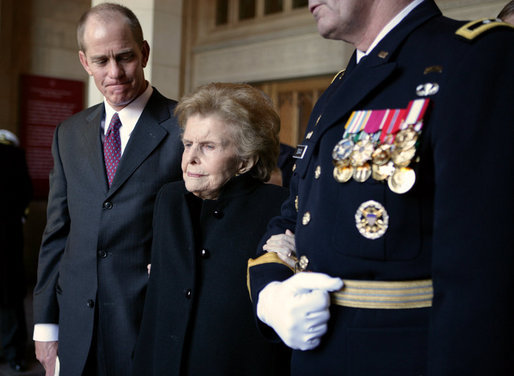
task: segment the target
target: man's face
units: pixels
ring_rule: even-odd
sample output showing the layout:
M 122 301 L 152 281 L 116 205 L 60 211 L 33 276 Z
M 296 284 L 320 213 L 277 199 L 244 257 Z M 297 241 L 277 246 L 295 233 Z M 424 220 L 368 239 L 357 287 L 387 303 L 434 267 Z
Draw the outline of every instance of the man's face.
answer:
M 342 40 L 353 43 L 360 33 L 361 35 L 365 30 L 368 19 L 374 0 L 309 0 L 309 9 L 316 20 L 319 33 L 325 38 L 331 39 Z
M 108 22 L 103 22 L 93 15 L 87 22 L 84 33 L 84 45 L 85 51 L 79 51 L 79 57 L 82 65 L 89 75 L 93 76 L 96 86 L 106 99 L 109 104 L 118 112 L 140 95 L 147 88 L 143 69 L 147 63 L 149 55 L 149 47 L 145 40 L 142 46 L 138 46 L 129 27 L 121 16 L 117 16 Z

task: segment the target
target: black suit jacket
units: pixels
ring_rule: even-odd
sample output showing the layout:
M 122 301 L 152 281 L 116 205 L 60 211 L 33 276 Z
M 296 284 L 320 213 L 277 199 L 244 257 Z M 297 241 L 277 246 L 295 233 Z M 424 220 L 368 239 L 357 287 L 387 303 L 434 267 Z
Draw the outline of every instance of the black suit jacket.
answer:
M 288 375 L 289 353 L 284 345 L 268 343 L 257 330 L 246 285 L 246 267 L 248 258 L 254 257 L 257 243 L 264 232 L 269 219 L 279 213 L 281 203 L 287 196 L 287 190 L 274 185 L 264 184 L 244 175 L 233 179 L 224 187 L 218 200 L 200 200 L 186 190 L 182 182 L 167 184 L 158 194 L 154 218 L 154 241 L 152 251 L 152 266 L 144 314 L 134 362 L 136 375 L 217 375 L 221 376 L 240 375 Z
M 111 187 L 108 187 L 103 159 L 100 126 L 104 113 L 104 105 L 100 104 L 75 115 L 58 126 L 55 133 L 52 148 L 54 167 L 51 173 L 46 227 L 44 233 L 39 257 L 38 280 L 34 293 L 34 323 L 59 323 L 59 353 L 62 375 L 81 375 L 92 342 L 103 358 L 109 375 L 129 375 L 132 354 L 141 317 L 147 278 L 146 266 L 150 261 L 152 216 L 155 197 L 162 184 L 181 178 L 180 162 L 182 151 L 179 128 L 173 115 L 175 102 L 164 97 L 155 89 L 134 129 L 122 157 Z
M 307 131 L 305 156 L 297 161 L 291 185 L 291 195 L 284 205 L 281 217 L 273 221 L 263 240 L 288 228 L 295 232 L 297 252 L 309 259 L 308 269 L 347 279 L 395 281 L 433 279 L 434 295 L 432 308 L 408 309 L 369 309 L 332 306 L 328 332 L 314 351 L 293 351 L 293 375 L 482 375 L 486 374 L 505 375 L 514 374 L 514 306 L 512 295 L 514 284 L 514 239 L 510 233 L 514 225 L 513 175 L 514 163 L 513 89 L 514 85 L 514 31 L 507 25 L 491 28 L 470 41 L 455 34 L 464 23 L 443 17 L 433 1 L 425 1 L 415 9 L 358 64 L 350 63 L 346 73 L 337 77 L 316 104 Z M 423 97 L 431 99 L 418 149 L 419 163 L 415 163 L 416 183 L 406 194 L 396 194 L 383 182 L 369 179 L 362 184 L 354 180 L 339 184 L 333 177 L 332 151 L 343 135 L 344 126 L 353 110 L 404 109 L 410 100 Z M 355 217 L 359 206 L 369 200 L 379 202 L 389 214 L 389 225 L 384 235 L 377 239 L 367 239 L 358 232 Z M 290 274 L 285 266 L 268 264 L 252 268 L 253 298 L 270 280 L 286 278 Z M 438 88 L 427 95 L 419 87 L 426 84 Z M 310 213 L 310 221 L 302 221 L 306 214 Z

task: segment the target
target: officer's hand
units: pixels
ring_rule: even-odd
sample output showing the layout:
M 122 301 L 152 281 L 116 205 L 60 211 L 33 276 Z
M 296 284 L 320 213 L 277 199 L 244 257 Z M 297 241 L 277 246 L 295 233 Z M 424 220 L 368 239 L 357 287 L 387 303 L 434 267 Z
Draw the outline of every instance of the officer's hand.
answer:
M 319 273 L 304 272 L 295 275 L 282 282 L 271 282 L 260 292 L 257 307 L 257 315 L 259 319 L 274 329 L 287 346 L 293 349 L 309 350 L 319 346 L 321 336 L 327 331 L 327 323 L 330 316 L 329 311 L 330 299 L 329 292 L 339 290 L 344 285 L 340 278 L 333 278 L 325 274 Z
M 37 360 L 42 364 L 46 372 L 45 375 L 48 376 L 54 376 L 55 370 L 55 366 L 57 355 L 58 346 L 58 342 L 56 341 L 45 342 L 35 341 L 35 352 Z
M 295 240 L 294 233 L 288 230 L 283 234 L 279 234 L 271 236 L 267 241 L 263 247 L 263 249 L 269 252 L 273 252 L 277 253 L 278 257 L 283 261 L 293 268 L 296 262 L 296 253 Z

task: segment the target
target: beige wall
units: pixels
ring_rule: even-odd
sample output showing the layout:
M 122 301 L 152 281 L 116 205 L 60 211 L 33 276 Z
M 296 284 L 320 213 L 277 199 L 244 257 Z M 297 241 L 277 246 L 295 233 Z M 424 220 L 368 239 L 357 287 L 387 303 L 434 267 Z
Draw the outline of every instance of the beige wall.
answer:
M 234 26 L 216 28 L 213 22 L 214 2 L 210 0 L 192 0 L 186 10 L 186 18 L 188 25 L 186 64 L 184 78 L 187 91 L 200 84 L 212 81 L 242 81 L 253 82 L 297 78 L 336 73 L 343 68 L 353 50 L 351 46 L 342 42 L 326 40 L 320 37 L 317 31 L 314 20 L 306 8 L 296 11 L 286 18 L 265 17 L 253 23 L 243 22 Z M 462 20 L 496 16 L 508 0 L 435 0 L 445 15 Z

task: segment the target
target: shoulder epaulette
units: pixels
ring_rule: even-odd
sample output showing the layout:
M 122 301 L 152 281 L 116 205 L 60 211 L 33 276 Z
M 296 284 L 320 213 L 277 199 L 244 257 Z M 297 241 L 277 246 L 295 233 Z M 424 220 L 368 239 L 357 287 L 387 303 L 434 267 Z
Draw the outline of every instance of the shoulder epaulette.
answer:
M 344 70 L 340 70 L 333 78 L 331 82 L 331 85 L 336 79 L 336 78 L 340 77 L 341 78 L 344 74 L 346 70 L 347 69 L 342 69 Z
M 510 24 L 502 22 L 501 20 L 492 18 L 485 18 L 483 19 L 475 20 L 467 23 L 458 29 L 455 34 L 469 40 L 472 40 L 489 30 L 496 27 L 507 27 L 514 28 L 514 26 Z

